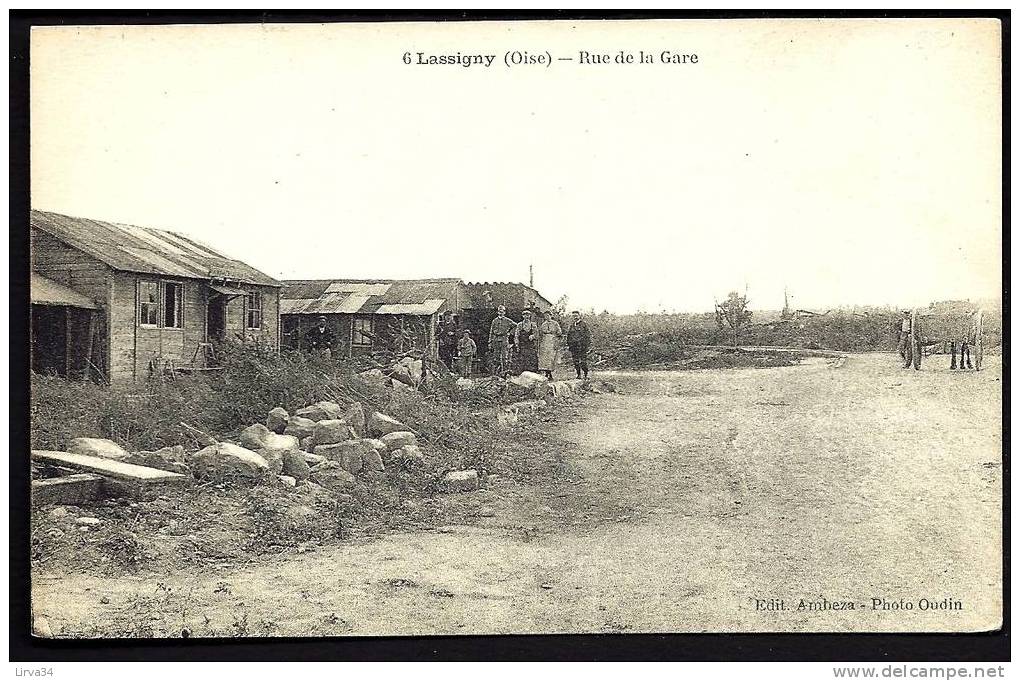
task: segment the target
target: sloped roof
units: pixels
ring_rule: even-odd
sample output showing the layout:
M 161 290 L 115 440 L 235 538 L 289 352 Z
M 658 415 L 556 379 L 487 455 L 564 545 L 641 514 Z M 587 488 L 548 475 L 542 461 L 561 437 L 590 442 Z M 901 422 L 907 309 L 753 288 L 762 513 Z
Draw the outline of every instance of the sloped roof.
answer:
M 464 285 L 470 303 L 465 302 L 464 307 L 477 308 L 492 308 L 503 305 L 511 309 L 522 309 L 534 307 L 542 311 L 549 309 L 554 305 L 534 289 L 521 283 L 511 282 L 486 282 L 482 283 L 468 283 Z
M 86 296 L 58 282 L 33 272 L 31 276 L 31 303 L 37 305 L 63 306 L 90 309 L 97 309 L 96 303 Z
M 461 284 L 459 279 L 389 280 L 367 280 L 334 279 L 330 280 L 287 280 L 281 293 L 280 314 L 385 314 L 430 315 L 443 309 L 457 307 Z
M 36 210 L 31 210 L 31 227 L 42 231 L 84 252 L 117 270 L 206 280 L 219 279 L 263 286 L 282 286 L 280 282 L 241 261 L 235 260 L 195 240 L 175 232 L 68 216 Z

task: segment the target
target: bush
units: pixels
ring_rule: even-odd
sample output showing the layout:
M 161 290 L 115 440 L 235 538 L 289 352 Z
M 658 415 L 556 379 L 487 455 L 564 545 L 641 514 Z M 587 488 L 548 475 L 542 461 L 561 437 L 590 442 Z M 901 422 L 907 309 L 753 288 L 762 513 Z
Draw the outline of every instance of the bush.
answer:
M 277 406 L 282 406 L 291 412 L 315 402 L 332 398 L 336 393 L 335 382 L 346 383 L 352 378 L 348 367 L 323 358 L 291 350 L 279 352 L 262 344 L 237 345 L 228 343 L 221 351 L 221 361 L 225 370 L 209 379 L 217 402 L 214 430 L 225 433 L 264 420 L 268 411 Z
M 496 461 L 508 461 L 514 446 L 513 435 L 498 428 L 489 412 L 476 412 L 459 400 L 457 390 L 438 382 L 420 391 L 393 389 L 368 383 L 354 374 L 351 366 L 290 351 L 278 353 L 259 345 L 228 347 L 222 354 L 224 369 L 219 375 L 151 380 L 146 384 L 124 389 L 37 375 L 32 376 L 32 448 L 64 449 L 72 438 L 86 436 L 110 438 L 128 450 L 154 449 L 175 444 L 196 444 L 192 435 L 180 426 L 183 421 L 218 438 L 227 438 L 252 423 L 263 422 L 269 410 L 280 405 L 292 412 L 320 400 L 334 401 L 345 407 L 355 401 L 362 403 L 366 411 L 377 410 L 399 419 L 415 432 L 422 447 L 427 450 L 428 471 L 408 478 L 424 485 L 447 470 L 466 468 L 495 471 Z
M 201 379 L 154 380 L 137 390 L 115 389 L 91 383 L 33 374 L 31 388 L 31 445 L 37 449 L 63 449 L 74 437 L 100 437 L 112 439 L 129 450 L 154 449 L 186 441 L 180 425 L 181 420 L 208 427 L 210 423 L 208 406 L 215 398 L 209 385 Z
M 70 439 L 83 436 L 110 438 L 129 450 L 156 449 L 168 445 L 193 443 L 193 437 L 180 425 L 182 421 L 215 436 L 229 436 L 251 423 L 264 421 L 269 410 L 280 405 L 293 410 L 323 399 L 335 399 L 345 391 L 345 385 L 357 382 L 343 366 L 295 352 L 277 354 L 263 346 L 226 347 L 223 353 L 224 370 L 216 376 L 180 376 L 174 379 L 155 377 L 143 384 L 114 388 L 56 377 L 32 374 L 31 439 L 33 449 L 64 449 Z

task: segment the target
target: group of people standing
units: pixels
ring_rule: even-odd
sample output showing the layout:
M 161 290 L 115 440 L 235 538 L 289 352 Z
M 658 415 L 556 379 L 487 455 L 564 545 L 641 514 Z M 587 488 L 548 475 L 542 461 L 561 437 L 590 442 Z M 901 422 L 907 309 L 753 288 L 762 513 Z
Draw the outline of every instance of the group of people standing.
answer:
M 516 322 L 508 317 L 506 307 L 501 305 L 497 309 L 497 316 L 491 321 L 487 342 L 493 375 L 506 375 L 512 371 L 517 373 L 527 371 L 542 373 L 551 379 L 558 360 L 561 342 L 565 334 L 577 376 L 587 378 L 589 370 L 587 356 L 591 342 L 591 333 L 579 311 L 574 311 L 569 329 L 566 334 L 552 311 L 547 312 L 539 323 L 535 318 L 536 314 L 530 310 L 522 311 L 522 321 Z M 452 313 L 447 311 L 440 321 L 437 332 L 440 359 L 452 370 L 459 362 L 461 375 L 470 376 L 474 360 L 477 355 L 477 345 L 468 329 L 459 329 Z
M 452 311 L 446 311 L 439 321 L 436 333 L 439 359 L 451 372 L 456 371 L 459 364 L 461 375 L 467 377 L 471 375 L 474 359 L 477 355 L 477 346 L 468 329 L 460 329 L 455 319 Z

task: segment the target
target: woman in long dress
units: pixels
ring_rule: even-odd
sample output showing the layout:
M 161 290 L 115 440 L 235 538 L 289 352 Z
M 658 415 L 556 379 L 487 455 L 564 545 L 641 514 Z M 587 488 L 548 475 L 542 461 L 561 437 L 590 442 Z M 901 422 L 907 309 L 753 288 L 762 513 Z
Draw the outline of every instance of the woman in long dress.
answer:
M 562 328 L 550 312 L 539 328 L 538 368 L 540 372 L 544 372 L 551 381 L 558 357 L 560 341 L 563 334 Z
M 538 325 L 532 319 L 531 312 L 526 310 L 522 314 L 522 320 L 516 327 L 514 333 L 514 343 L 518 356 L 518 367 L 519 371 L 537 372 L 538 368 L 537 346 L 539 333 Z

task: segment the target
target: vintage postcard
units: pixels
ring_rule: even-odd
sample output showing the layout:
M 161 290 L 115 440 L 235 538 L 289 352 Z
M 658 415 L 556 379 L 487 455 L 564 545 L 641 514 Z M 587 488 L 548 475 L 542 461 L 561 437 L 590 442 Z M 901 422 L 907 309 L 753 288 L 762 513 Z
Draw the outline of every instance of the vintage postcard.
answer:
M 988 18 L 829 18 L 292 23 L 33 26 L 30 37 L 31 251 L 31 604 L 34 636 L 59 639 L 749 632 L 989 632 L 1003 624 L 1003 216 L 1002 22 Z

